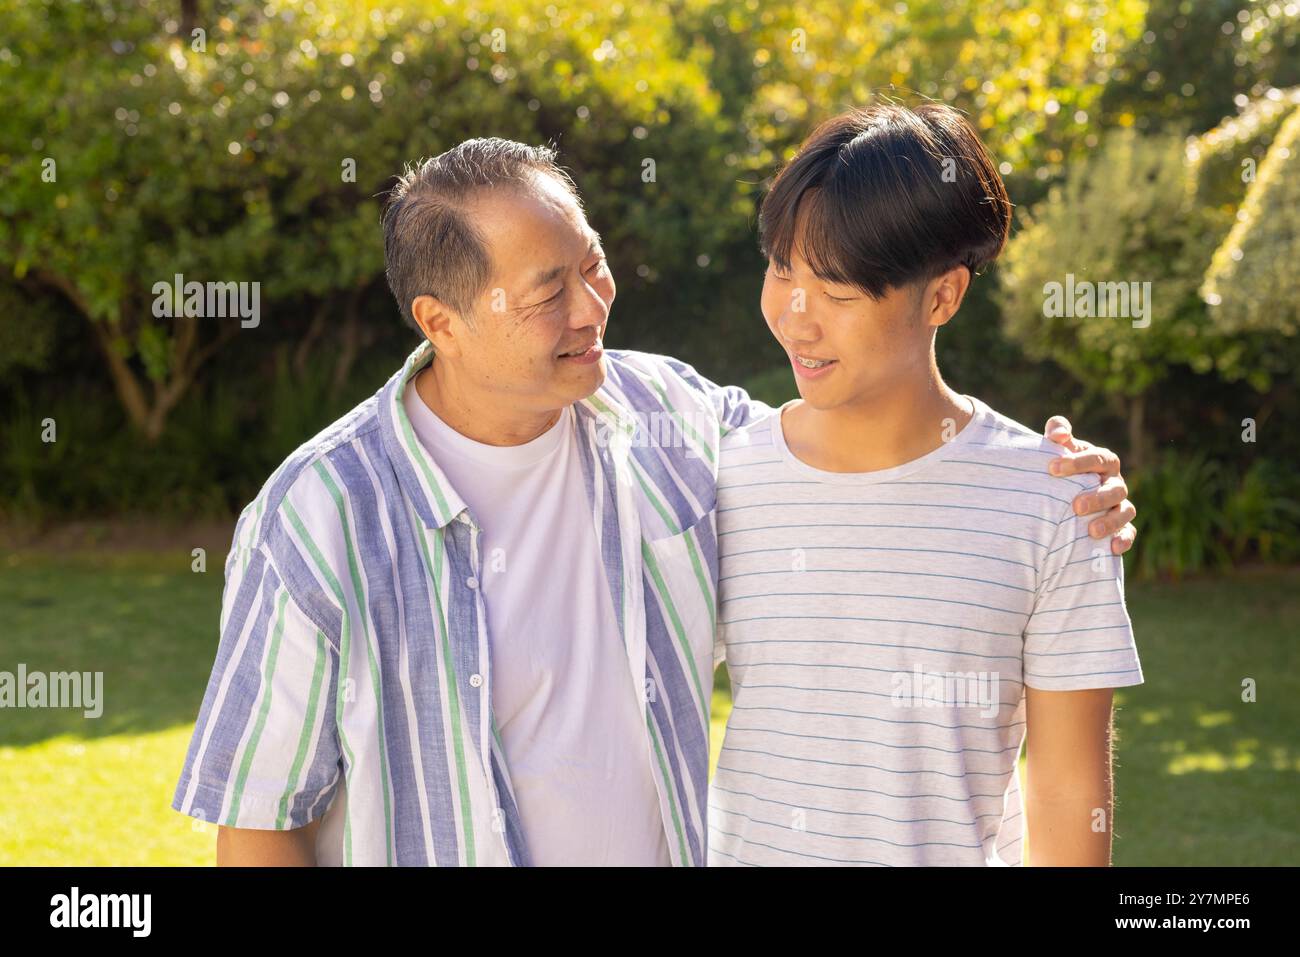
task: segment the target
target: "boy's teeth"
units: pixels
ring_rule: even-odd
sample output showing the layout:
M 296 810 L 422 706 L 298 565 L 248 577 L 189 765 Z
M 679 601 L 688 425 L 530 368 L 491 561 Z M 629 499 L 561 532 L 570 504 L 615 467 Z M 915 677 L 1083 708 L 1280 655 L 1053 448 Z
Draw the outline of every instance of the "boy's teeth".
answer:
M 811 360 L 798 356 L 796 356 L 797 361 L 803 366 L 807 368 L 819 368 L 828 364 L 832 360 Z

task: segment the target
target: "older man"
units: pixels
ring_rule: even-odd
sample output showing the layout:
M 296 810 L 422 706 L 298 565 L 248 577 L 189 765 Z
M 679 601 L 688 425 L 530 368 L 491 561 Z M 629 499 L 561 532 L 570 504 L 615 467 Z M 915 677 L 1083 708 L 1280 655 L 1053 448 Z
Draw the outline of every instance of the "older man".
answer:
M 219 825 L 218 862 L 231 864 L 522 865 L 701 865 L 705 862 L 708 737 L 717 569 L 715 514 L 718 448 L 722 435 L 771 410 L 735 387 L 719 388 L 676 359 L 602 347 L 615 285 L 599 242 L 552 151 L 498 139 L 470 140 L 406 173 L 393 192 L 384 219 L 388 280 L 402 312 L 425 340 L 379 392 L 290 455 L 240 517 L 227 563 L 220 645 L 172 807 Z M 1123 481 L 1114 478 L 1102 493 L 1119 548 L 1131 539 Z M 1114 455 L 1093 449 L 1069 467 L 1117 473 Z

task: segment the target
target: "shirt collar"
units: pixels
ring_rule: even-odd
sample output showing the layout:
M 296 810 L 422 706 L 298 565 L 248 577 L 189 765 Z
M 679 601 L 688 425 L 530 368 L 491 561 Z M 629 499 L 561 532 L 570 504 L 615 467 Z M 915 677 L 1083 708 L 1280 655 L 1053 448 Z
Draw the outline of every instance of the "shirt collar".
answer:
M 390 378 L 380 393 L 380 426 L 386 450 L 404 490 L 426 527 L 441 529 L 467 509 L 467 505 L 415 434 L 403 403 L 404 392 L 408 384 L 433 358 L 433 345 L 424 339 L 410 354 L 399 371 Z M 574 410 L 580 419 L 594 418 L 613 434 L 622 434 L 625 443 L 634 429 L 631 412 L 614 396 L 605 383 L 595 394 L 574 404 Z
M 384 445 L 404 490 L 427 528 L 443 528 L 466 509 L 466 504 L 429 453 L 416 437 L 403 403 L 404 392 L 411 379 L 433 359 L 432 344 L 425 339 L 408 357 L 400 370 L 389 379 L 380 394 L 380 422 Z

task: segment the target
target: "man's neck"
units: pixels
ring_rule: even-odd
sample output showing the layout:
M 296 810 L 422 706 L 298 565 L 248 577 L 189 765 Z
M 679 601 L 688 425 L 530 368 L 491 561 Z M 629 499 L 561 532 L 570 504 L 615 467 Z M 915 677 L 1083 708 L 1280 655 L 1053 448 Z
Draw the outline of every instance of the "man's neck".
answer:
M 436 360 L 419 372 L 411 384 L 427 407 L 445 423 L 459 433 L 475 441 L 491 446 L 512 446 L 521 445 L 539 437 L 558 422 L 562 410 L 531 412 L 502 407 L 499 398 L 495 402 L 464 387 L 450 370 Z
M 924 456 L 955 436 L 970 420 L 974 412 L 969 402 L 943 382 L 935 367 L 929 375 L 909 385 L 827 410 L 816 410 L 805 402 L 796 403 L 783 415 L 781 424 L 787 446 L 800 460 L 813 467 L 832 472 L 868 472 L 896 467 Z

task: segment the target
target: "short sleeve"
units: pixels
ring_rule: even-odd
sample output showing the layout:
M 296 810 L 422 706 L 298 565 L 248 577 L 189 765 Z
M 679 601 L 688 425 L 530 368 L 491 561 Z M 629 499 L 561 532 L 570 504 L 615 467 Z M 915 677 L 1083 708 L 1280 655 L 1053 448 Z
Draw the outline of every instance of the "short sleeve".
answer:
M 1023 661 L 1024 685 L 1038 690 L 1061 691 L 1141 685 L 1143 678 L 1131 623 L 1124 600 L 1124 574 L 1122 558 L 1111 553 L 1108 543 L 1088 536 L 1087 525 L 1096 515 L 1076 516 L 1071 511 L 1057 525 L 1040 570 L 1040 581 L 1034 607 L 1024 631 Z
M 720 386 L 698 373 L 691 365 L 671 357 L 664 357 L 665 362 L 688 386 L 704 395 L 711 403 L 718 417 L 723 434 L 756 421 L 773 413 L 773 407 L 751 397 L 744 389 L 738 386 Z
M 242 548 L 236 541 L 234 560 L 228 562 L 216 658 L 171 807 L 186 815 L 225 826 L 282 831 L 301 827 L 325 813 L 337 789 L 342 767 L 336 722 L 338 655 L 324 633 L 300 609 L 264 548 Z

